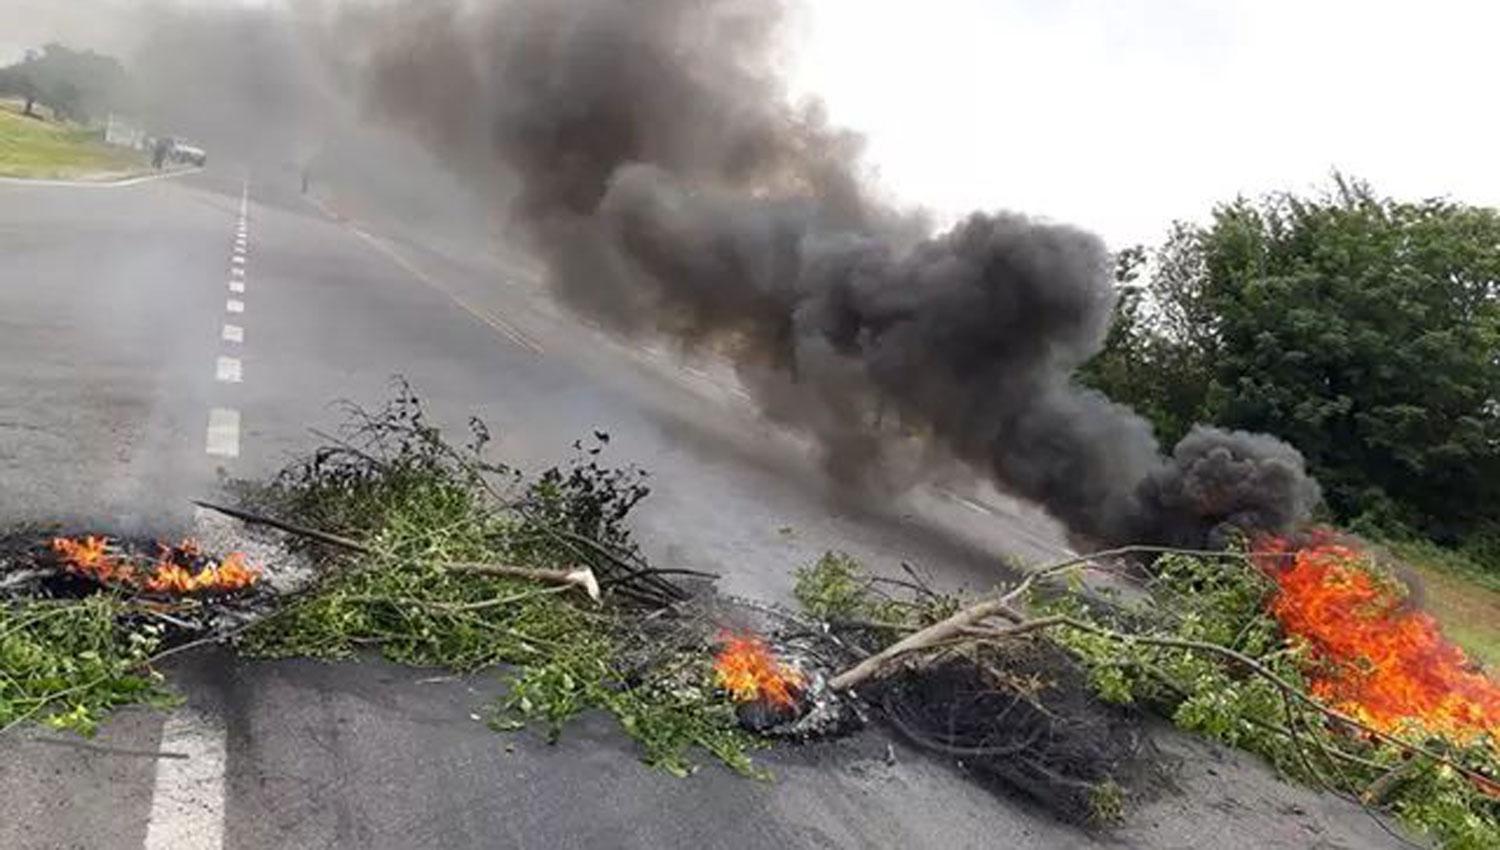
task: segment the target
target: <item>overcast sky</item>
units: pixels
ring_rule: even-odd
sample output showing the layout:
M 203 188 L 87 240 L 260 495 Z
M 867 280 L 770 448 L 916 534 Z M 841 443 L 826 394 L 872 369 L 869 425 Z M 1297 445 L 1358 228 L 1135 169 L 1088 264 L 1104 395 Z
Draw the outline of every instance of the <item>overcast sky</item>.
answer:
M 1078 223 L 1102 233 L 1113 245 L 1158 240 L 1173 218 L 1204 218 L 1214 202 L 1236 195 L 1322 185 L 1333 168 L 1368 179 L 1380 190 L 1402 196 L 1445 194 L 1476 203 L 1500 205 L 1500 108 L 1497 104 L 1497 45 L 1500 41 L 1500 2 L 1346 0 L 813 0 L 798 34 L 798 86 L 825 95 L 835 120 L 867 132 L 871 158 L 897 196 L 951 216 L 972 208 L 1012 207 Z
M 835 121 L 866 133 L 870 159 L 895 197 L 950 218 L 974 208 L 1014 208 L 1088 226 L 1116 245 L 1158 240 L 1173 218 L 1204 218 L 1214 201 L 1272 190 L 1320 186 L 1334 168 L 1371 180 L 1381 191 L 1404 196 L 1447 194 L 1466 201 L 1500 206 L 1500 110 L 1496 106 L 1499 0 L 807 0 L 788 44 L 794 88 L 824 96 Z M 0 53 L 56 35 L 108 50 L 119 37 L 116 11 L 148 9 L 150 0 L 0 0 Z M 266 0 L 187 0 L 199 4 L 267 5 Z

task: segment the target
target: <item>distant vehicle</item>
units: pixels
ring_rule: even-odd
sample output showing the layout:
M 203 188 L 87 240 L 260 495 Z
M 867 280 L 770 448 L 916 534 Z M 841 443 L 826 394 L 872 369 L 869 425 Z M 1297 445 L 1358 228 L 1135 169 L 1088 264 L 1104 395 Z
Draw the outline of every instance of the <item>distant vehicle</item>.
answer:
M 173 143 L 170 156 L 173 160 L 201 167 L 205 166 L 207 157 L 206 153 L 203 149 L 190 145 L 179 143 Z

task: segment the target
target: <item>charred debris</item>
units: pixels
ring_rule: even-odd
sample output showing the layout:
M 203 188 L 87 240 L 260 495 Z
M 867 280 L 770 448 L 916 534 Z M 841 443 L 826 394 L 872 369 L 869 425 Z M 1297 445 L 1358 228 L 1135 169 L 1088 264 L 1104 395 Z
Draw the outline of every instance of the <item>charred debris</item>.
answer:
M 1416 778 L 1455 776 L 1465 804 L 1482 814 L 1500 798 L 1493 762 L 1457 738 L 1439 746 L 1364 722 L 1356 711 L 1317 700 L 1270 607 L 1283 561 L 1310 551 L 1300 542 L 1252 553 L 1240 547 L 1198 553 L 1135 545 L 1038 569 L 978 596 L 947 593 L 909 567 L 901 578 L 875 575 L 845 556 L 831 555 L 797 572 L 795 609 L 724 597 L 691 565 L 651 565 L 630 537 L 626 517 L 648 493 L 643 472 L 604 464 L 608 436 L 596 433 L 568 463 L 530 475 L 487 460 L 488 431 L 475 421 L 466 446 L 449 444 L 404 383 L 388 405 L 372 412 L 349 404 L 345 426 L 270 481 L 234 484 L 232 506 L 203 504 L 201 517 L 215 518 L 202 544 L 22 531 L 0 544 L 0 654 L 15 665 L 0 682 L 0 730 L 39 720 L 87 732 L 114 705 L 169 700 L 160 663 L 204 642 L 226 643 L 247 657 L 347 657 L 374 650 L 398 662 L 468 671 L 499 669 L 510 687 L 488 716 L 496 730 L 539 729 L 554 739 L 580 711 L 598 710 L 614 715 L 649 763 L 679 776 L 695 770 L 693 752 L 705 752 L 749 777 L 767 775 L 751 754 L 773 742 L 821 742 L 877 725 L 1008 797 L 1021 797 L 1071 822 L 1103 828 L 1164 786 L 1144 718 L 1155 713 L 1221 740 L 1262 751 L 1282 768 L 1386 807 L 1400 805 Z M 1125 594 L 1096 590 L 1099 570 L 1111 571 Z
M 491 723 L 502 730 L 536 725 L 555 737 L 578 711 L 598 708 L 618 716 L 649 762 L 680 775 L 695 769 L 689 753 L 701 749 L 747 775 L 765 775 L 749 754 L 769 741 L 803 742 L 838 737 L 886 721 L 911 742 L 1012 791 L 1028 790 L 1069 819 L 1090 820 L 1090 792 L 1135 754 L 1135 733 L 1122 713 L 1100 712 L 1075 674 L 1068 694 L 1035 685 L 1068 676 L 1064 657 L 1029 650 L 1006 660 L 1003 678 L 953 658 L 886 677 L 870 688 L 835 687 L 836 678 L 892 640 L 894 623 L 915 624 L 955 603 L 929 591 L 884 626 L 835 624 L 815 603 L 795 611 L 714 593 L 711 576 L 679 565 L 649 565 L 630 537 L 624 520 L 647 492 L 644 473 L 603 464 L 608 435 L 595 434 L 569 463 L 529 476 L 486 459 L 487 430 L 475 421 L 462 448 L 446 441 L 409 388 L 400 383 L 394 399 L 378 411 L 347 405 L 345 426 L 269 481 L 233 484 L 231 505 L 199 504 L 201 539 L 168 542 L 83 531 L 27 530 L 11 533 L 0 546 L 0 641 L 7 652 L 80 651 L 44 628 L 53 612 L 100 605 L 97 645 L 133 647 L 81 680 L 50 668 L 0 702 L 0 728 L 85 715 L 74 727 L 87 732 L 114 704 L 168 698 L 161 661 L 199 645 L 221 642 L 250 657 L 343 657 L 374 649 L 397 661 L 472 670 L 499 666 L 510 681 L 509 696 L 491 708 Z

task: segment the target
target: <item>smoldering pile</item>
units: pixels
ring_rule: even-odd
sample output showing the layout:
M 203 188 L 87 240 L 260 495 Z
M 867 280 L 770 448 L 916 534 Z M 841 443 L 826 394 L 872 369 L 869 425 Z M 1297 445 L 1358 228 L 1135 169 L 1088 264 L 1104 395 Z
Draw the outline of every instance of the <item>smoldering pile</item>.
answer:
M 976 213 L 941 235 L 875 197 L 859 176 L 859 137 L 828 126 L 818 106 L 790 107 L 774 63 L 781 9 L 775 3 L 734 0 L 514 0 L 480 5 L 450 2 L 407 3 L 395 18 L 353 27 L 366 47 L 365 94 L 380 112 L 413 130 L 442 160 L 504 201 L 533 250 L 546 262 L 554 292 L 571 307 L 626 334 L 662 334 L 729 355 L 766 417 L 816 435 L 831 473 L 843 480 L 877 483 L 891 441 L 916 435 L 994 479 L 999 487 L 1043 505 L 1080 536 L 1099 542 L 1211 543 L 1231 528 L 1278 532 L 1305 518 L 1320 496 L 1297 451 L 1272 437 L 1197 427 L 1165 456 L 1142 417 L 1073 381 L 1073 373 L 1101 347 L 1114 309 L 1109 256 L 1097 236 L 1012 213 Z
M 166 543 L 145 537 L 92 535 L 65 536 L 27 530 L 0 535 L 0 600 L 76 601 L 104 591 L 129 601 L 125 617 L 157 625 L 170 645 L 205 639 L 221 639 L 240 631 L 272 612 L 279 595 L 264 578 L 264 571 L 241 552 L 212 553 L 193 540 Z
M 920 669 L 908 668 L 877 684 L 871 693 L 884 719 L 904 738 L 919 747 L 954 762 L 981 783 L 1008 795 L 1024 797 L 1067 821 L 1102 826 L 1110 815 L 1101 804 L 1101 794 L 1142 795 L 1155 753 L 1137 711 L 1104 702 L 1092 691 L 1074 660 L 1050 641 L 1036 640 L 971 650 L 969 655 L 939 660 Z
M 628 686 L 672 668 L 672 659 L 713 653 L 714 686 L 732 702 L 739 726 L 761 737 L 803 744 L 857 733 L 873 720 L 932 758 L 952 764 L 998 794 L 1026 798 L 1067 822 L 1105 827 L 1110 804 L 1104 796 L 1135 799 L 1155 794 L 1156 753 L 1137 710 L 1103 701 L 1089 685 L 1087 674 L 1066 650 L 1040 633 L 1005 642 L 970 642 L 894 664 L 852 688 L 839 682 L 918 622 L 927 623 L 953 610 L 959 601 L 932 590 L 923 578 L 890 595 L 861 572 L 851 576 L 863 599 L 890 610 L 871 619 L 848 619 L 847 614 L 816 609 L 796 611 L 712 592 L 645 617 L 628 653 L 638 671 L 625 678 Z M 674 687 L 697 687 L 692 676 Z

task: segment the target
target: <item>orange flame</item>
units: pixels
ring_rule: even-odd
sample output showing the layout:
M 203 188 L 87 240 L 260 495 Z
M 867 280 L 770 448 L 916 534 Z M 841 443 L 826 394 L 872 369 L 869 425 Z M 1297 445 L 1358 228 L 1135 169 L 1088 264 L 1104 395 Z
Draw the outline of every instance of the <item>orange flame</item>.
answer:
M 108 552 L 109 542 L 107 537 L 88 536 L 81 539 L 55 538 L 51 543 L 51 548 L 62 560 L 68 571 L 89 578 L 102 584 L 133 584 L 134 578 L 134 567 Z
M 1269 539 L 1256 547 L 1266 554 L 1260 562 L 1279 587 L 1269 607 L 1287 634 L 1304 642 L 1310 648 L 1309 688 L 1317 698 L 1384 732 L 1395 732 L 1406 722 L 1414 719 L 1427 729 L 1465 743 L 1487 733 L 1500 743 L 1500 684 L 1481 673 L 1460 648 L 1446 639 L 1432 616 L 1412 608 L 1399 587 L 1373 570 L 1364 552 L 1324 531 L 1302 546 L 1283 539 Z
M 80 539 L 56 538 L 51 541 L 52 551 L 58 555 L 67 571 L 107 586 L 121 586 L 153 593 L 180 595 L 199 593 L 228 593 L 248 588 L 260 579 L 260 569 L 248 566 L 242 553 L 231 553 L 218 563 L 211 561 L 198 565 L 204 559 L 197 542 L 187 538 L 175 546 L 159 544 L 159 553 L 155 560 L 142 564 L 133 563 L 128 556 L 111 551 L 109 538 L 100 536 L 88 536 Z
M 795 668 L 781 663 L 769 649 L 762 638 L 753 634 L 739 635 L 725 633 L 720 636 L 722 648 L 715 658 L 714 666 L 716 683 L 727 691 L 736 702 L 750 702 L 763 699 L 780 706 L 794 705 L 793 691 L 803 684 L 803 675 Z

